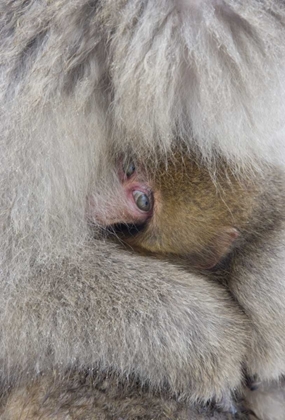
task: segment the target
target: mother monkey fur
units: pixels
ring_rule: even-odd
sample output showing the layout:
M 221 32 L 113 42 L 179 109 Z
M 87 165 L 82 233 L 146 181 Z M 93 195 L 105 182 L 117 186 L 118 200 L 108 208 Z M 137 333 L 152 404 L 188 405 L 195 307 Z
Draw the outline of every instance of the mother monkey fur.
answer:
M 135 255 L 107 242 L 100 235 L 100 226 L 89 227 L 86 215 L 87 197 L 111 197 L 116 187 L 116 161 L 118 156 L 135 153 L 139 160 L 161 161 L 173 147 L 186 146 L 190 153 L 200 155 L 214 178 L 216 162 L 223 158 L 238 178 L 261 176 L 267 166 L 284 166 L 284 27 L 285 9 L 282 1 L 186 0 L 107 0 L 103 1 L 71 0 L 10 0 L 0 3 L 1 64 L 1 212 L 0 354 L 1 362 L 2 418 L 68 418 L 87 419 L 210 418 L 203 404 L 213 400 L 226 410 L 233 411 L 232 394 L 243 385 L 243 368 L 265 380 L 273 380 L 285 373 L 285 338 L 282 329 L 285 321 L 284 240 L 278 224 L 267 244 L 242 272 L 230 294 L 225 286 L 208 281 L 206 277 L 185 272 L 170 263 Z M 265 306 L 266 310 L 266 326 L 261 311 Z M 264 254 L 273 254 L 264 265 Z M 214 411 L 214 417 L 222 419 L 224 415 Z

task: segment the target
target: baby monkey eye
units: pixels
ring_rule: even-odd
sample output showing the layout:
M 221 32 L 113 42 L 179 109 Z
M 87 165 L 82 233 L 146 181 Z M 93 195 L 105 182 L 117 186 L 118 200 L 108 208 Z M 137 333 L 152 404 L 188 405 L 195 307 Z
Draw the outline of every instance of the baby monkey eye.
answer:
M 127 178 L 131 177 L 134 173 L 136 169 L 134 164 L 133 162 L 129 162 L 125 164 L 124 163 L 123 170 L 124 172 L 127 177 Z
M 141 191 L 137 191 L 137 190 L 133 192 L 133 194 L 134 200 L 138 208 L 142 211 L 147 212 L 151 210 L 152 204 L 152 200 L 151 196 L 149 196 Z

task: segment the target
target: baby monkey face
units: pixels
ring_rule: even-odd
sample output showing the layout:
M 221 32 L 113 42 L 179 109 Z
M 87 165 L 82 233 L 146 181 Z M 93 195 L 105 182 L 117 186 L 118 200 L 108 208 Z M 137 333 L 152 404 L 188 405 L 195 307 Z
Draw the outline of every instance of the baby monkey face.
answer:
M 249 186 L 242 184 L 232 177 L 228 176 L 225 165 L 220 168 L 215 179 L 211 177 L 207 169 L 202 165 L 187 157 L 174 155 L 168 160 L 154 169 L 132 161 L 118 164 L 118 177 L 120 188 L 120 197 L 114 194 L 115 201 L 111 212 L 105 214 L 103 225 L 114 228 L 122 241 L 137 249 L 157 254 L 163 254 L 174 255 L 191 260 L 194 265 L 200 268 L 212 268 L 233 249 L 237 239 L 249 221 L 254 206 Z

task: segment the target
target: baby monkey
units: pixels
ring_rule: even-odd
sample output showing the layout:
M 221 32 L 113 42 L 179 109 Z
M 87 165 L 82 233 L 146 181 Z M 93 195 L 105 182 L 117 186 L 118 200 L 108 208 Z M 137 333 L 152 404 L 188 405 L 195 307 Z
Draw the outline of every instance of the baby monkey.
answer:
M 285 313 L 284 306 L 284 270 L 278 270 L 284 258 L 284 246 L 283 237 L 285 218 L 284 174 L 276 168 L 271 168 L 250 178 L 238 178 L 223 161 L 217 162 L 215 176 L 211 176 L 208 168 L 195 156 L 177 152 L 158 166 L 139 162 L 119 163 L 115 178 L 118 184 L 105 202 L 109 205 L 93 206 L 90 213 L 96 223 L 110 230 L 114 229 L 121 240 L 143 254 L 159 256 L 175 262 L 182 262 L 187 268 L 202 271 L 205 276 L 225 284 L 234 300 L 242 307 L 254 327 L 249 340 L 249 347 L 244 364 L 245 371 L 248 376 L 248 388 L 255 388 L 257 380 L 272 379 L 272 372 L 284 372 L 284 367 L 278 371 L 280 365 L 284 359 L 284 344 L 276 345 L 276 337 L 281 337 L 284 326 Z
M 199 162 L 189 156 L 176 153 L 164 163 L 154 170 L 147 166 L 130 162 L 126 164 L 121 163 L 118 174 L 121 186 L 120 197 L 114 196 L 110 199 L 109 206 L 113 211 L 95 215 L 96 220 L 103 226 L 114 228 L 122 241 L 139 250 L 143 250 L 151 253 L 184 257 L 196 268 L 207 269 L 215 267 L 248 233 L 248 227 L 252 228 L 259 190 L 253 182 L 241 181 L 235 178 L 224 164 L 219 165 L 215 178 L 211 177 L 208 170 Z

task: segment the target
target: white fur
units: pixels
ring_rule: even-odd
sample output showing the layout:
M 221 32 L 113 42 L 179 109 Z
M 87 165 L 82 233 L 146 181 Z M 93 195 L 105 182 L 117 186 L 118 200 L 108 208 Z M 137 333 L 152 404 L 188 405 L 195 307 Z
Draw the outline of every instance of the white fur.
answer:
M 192 0 L 106 0 L 99 3 L 88 0 L 17 0 L 0 3 L 1 68 L 0 79 L 1 114 L 0 171 L 1 287 L 0 308 L 2 376 L 5 380 L 56 365 L 64 369 L 74 365 L 110 366 L 123 375 L 135 372 L 142 380 L 158 388 L 167 382 L 173 392 L 188 394 L 191 381 L 191 400 L 206 400 L 214 396 L 219 398 L 240 383 L 240 366 L 246 346 L 244 317 L 223 288 L 180 271 L 169 264 L 157 262 L 154 270 L 148 260 L 121 252 L 99 240 L 93 242 L 86 218 L 86 198 L 93 193 L 112 194 L 112 182 L 108 182 L 115 157 L 122 153 L 135 152 L 138 158 L 155 157 L 181 142 L 200 154 L 210 165 L 220 155 L 230 163 L 234 171 L 245 170 L 246 174 L 273 161 L 283 164 L 285 34 L 283 1 Z M 200 314 L 195 305 L 202 297 L 206 297 Z M 178 275 L 182 283 L 174 283 Z

